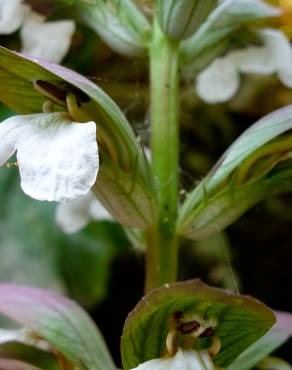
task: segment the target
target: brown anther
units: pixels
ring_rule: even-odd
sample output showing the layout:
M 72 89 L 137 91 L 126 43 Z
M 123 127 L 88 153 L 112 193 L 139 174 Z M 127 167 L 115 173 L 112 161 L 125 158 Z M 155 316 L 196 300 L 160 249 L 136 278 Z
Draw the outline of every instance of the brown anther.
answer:
M 174 313 L 174 318 L 177 320 L 181 319 L 183 316 L 183 312 L 179 311 L 178 311 Z
M 218 336 L 214 336 L 210 339 L 212 339 L 212 345 L 208 348 L 208 352 L 209 352 L 211 356 L 215 356 L 220 352 L 221 348 L 221 341 L 219 337 Z
M 199 337 L 201 338 L 210 337 L 214 335 L 214 331 L 212 327 L 208 327 Z
M 184 323 L 180 323 L 178 327 L 178 330 L 183 334 L 189 334 L 195 331 L 200 328 L 201 325 L 195 320 L 192 321 Z
M 33 84 L 35 89 L 40 93 L 46 97 L 61 105 L 65 105 L 67 92 L 63 89 L 50 82 L 41 80 L 36 80 Z

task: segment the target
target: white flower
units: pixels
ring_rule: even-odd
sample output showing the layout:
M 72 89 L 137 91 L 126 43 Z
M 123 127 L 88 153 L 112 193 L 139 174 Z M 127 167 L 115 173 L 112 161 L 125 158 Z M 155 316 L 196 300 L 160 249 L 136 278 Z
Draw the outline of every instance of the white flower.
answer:
M 0 34 L 10 34 L 16 31 L 20 28 L 23 23 L 26 16 L 29 11 L 28 5 L 22 3 L 22 0 L 0 0 Z
M 35 12 L 27 5 L 23 4 L 23 0 L 0 0 L 0 34 L 9 34 L 16 31 L 21 27 L 20 32 L 20 36 L 22 45 L 21 52 L 33 56 L 38 57 L 57 63 L 61 61 L 67 53 L 71 43 L 72 36 L 75 31 L 75 23 L 70 20 L 55 21 L 49 22 L 45 22 L 45 17 Z
M 97 220 L 112 220 L 112 217 L 96 198 L 92 192 L 90 192 L 79 199 L 69 202 L 60 204 L 57 206 L 55 218 L 56 218 L 56 222 L 62 229 L 65 233 L 69 234 L 74 233 L 80 230 L 86 226 L 92 219 Z
M 257 32 L 263 43 L 263 46 L 250 46 L 244 49 L 230 52 L 227 56 L 217 59 L 198 75 L 196 83 L 197 94 L 205 101 L 209 103 L 217 103 L 224 102 L 232 98 L 236 93 L 240 85 L 240 73 L 246 73 L 266 75 L 273 74 L 277 74 L 282 83 L 287 87 L 292 88 L 292 49 L 289 41 L 285 35 L 280 31 L 268 29 Z
M 76 199 L 87 193 L 94 184 L 99 167 L 96 137 L 96 126 L 95 122 L 79 123 L 73 122 L 69 115 L 65 113 L 46 113 L 11 117 L 0 124 L 0 167 L 17 151 L 17 160 L 20 172 L 21 186 L 24 192 L 35 199 L 61 202 Z
M 42 16 L 34 12 L 30 12 L 28 17 L 21 30 L 20 35 L 22 43 L 22 47 L 21 52 L 27 54 L 45 59 L 57 63 L 61 61 L 64 58 L 68 51 L 70 46 L 72 36 L 75 30 L 75 26 L 74 22 L 69 20 L 45 22 L 45 17 Z
M 151 360 L 139 365 L 139 366 L 131 370 L 213 370 L 215 369 L 210 356 L 207 351 L 203 350 L 199 351 L 188 351 L 179 349 L 175 356 L 167 358 L 163 358 Z

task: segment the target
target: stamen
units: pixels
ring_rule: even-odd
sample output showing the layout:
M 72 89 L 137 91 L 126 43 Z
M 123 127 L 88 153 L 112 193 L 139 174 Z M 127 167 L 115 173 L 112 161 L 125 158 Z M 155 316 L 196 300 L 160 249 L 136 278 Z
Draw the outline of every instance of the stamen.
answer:
M 66 98 L 66 91 L 46 81 L 38 80 L 37 80 L 33 82 L 33 84 L 34 88 L 42 95 L 46 97 L 56 103 L 62 106 L 65 106 Z
M 87 122 L 92 121 L 92 119 L 90 115 L 84 110 L 82 110 L 78 104 L 78 102 L 76 96 L 72 93 L 70 93 L 66 95 L 66 103 L 68 111 L 73 120 L 77 122 Z
M 176 353 L 178 349 L 178 333 L 176 328 L 177 324 L 177 314 L 175 314 L 170 318 L 169 323 L 169 331 L 167 335 L 166 341 L 166 345 L 167 351 L 170 356 L 174 356 Z
M 212 339 L 212 343 L 211 347 L 208 348 L 208 352 L 209 352 L 211 356 L 215 356 L 220 352 L 221 348 L 221 341 L 219 337 L 217 336 L 213 336 Z
M 54 104 L 51 100 L 47 100 L 43 103 L 42 108 L 43 113 L 51 113 L 53 112 L 53 108 Z
M 77 97 L 72 93 L 68 93 L 66 97 L 66 102 L 68 111 L 73 120 L 77 122 L 86 122 L 93 121 L 92 116 L 84 109 L 78 105 Z M 115 148 L 113 147 L 112 142 L 105 130 L 99 125 L 97 127 L 98 139 L 99 143 L 104 150 L 114 162 L 118 162 L 118 154 Z

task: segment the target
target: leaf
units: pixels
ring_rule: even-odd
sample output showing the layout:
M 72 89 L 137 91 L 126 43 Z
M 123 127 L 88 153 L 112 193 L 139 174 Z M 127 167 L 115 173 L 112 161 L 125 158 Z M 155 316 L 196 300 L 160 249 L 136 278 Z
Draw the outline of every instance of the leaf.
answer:
M 123 332 L 121 346 L 123 364 L 125 369 L 131 369 L 148 360 L 161 357 L 164 353 L 167 333 L 170 319 L 176 312 L 193 313 L 218 320 L 218 325 L 215 329 L 215 335 L 219 337 L 222 345 L 222 350 L 213 358 L 215 365 L 222 367 L 226 367 L 230 364 L 247 348 L 265 334 L 275 321 L 273 313 L 262 303 L 248 296 L 233 294 L 229 291 L 210 287 L 197 279 L 165 286 L 151 292 L 141 300 L 130 314 L 126 320 Z
M 104 206 L 113 216 L 117 220 L 124 225 L 131 226 L 137 228 L 144 228 L 153 224 L 153 216 L 156 212 L 155 208 L 157 200 L 155 192 L 150 192 L 151 185 L 147 188 L 143 182 L 138 178 L 123 171 L 107 158 L 103 157 L 103 164 L 100 170 L 98 180 L 92 190 Z
M 86 313 L 74 302 L 62 296 L 43 289 L 31 288 L 10 284 L 0 284 L 0 313 L 3 314 L 22 325 L 29 328 L 45 339 L 55 348 L 59 351 L 79 368 L 85 370 L 116 370 L 102 337 L 94 323 Z
M 24 344 L 16 342 L 11 342 L 0 345 L 0 370 L 1 368 L 1 361 L 5 360 L 10 364 L 8 361 L 20 361 L 31 365 L 32 367 L 35 366 L 38 368 L 49 370 L 59 370 L 59 365 L 56 357 L 52 353 Z
M 88 120 L 94 120 L 97 125 L 97 139 L 104 153 L 104 162 L 109 166 L 112 160 L 112 166 L 117 168 L 121 173 L 125 172 L 124 177 L 129 177 L 133 186 L 133 179 L 143 185 L 136 185 L 140 190 L 139 196 L 143 196 L 143 200 L 150 199 L 156 204 L 156 190 L 153 175 L 149 163 L 130 126 L 124 115 L 112 100 L 97 86 L 92 82 L 75 72 L 53 63 L 15 53 L 4 48 L 0 48 L 0 80 L 1 86 L 0 99 L 11 108 L 21 113 L 34 113 L 42 111 L 42 105 L 48 99 L 33 88 L 36 81 L 48 91 L 62 100 L 71 92 L 79 98 L 81 106 L 81 114 L 85 114 Z M 140 220 L 130 201 L 125 208 L 120 207 L 119 212 L 124 212 L 123 218 L 133 227 L 148 227 L 141 217 Z M 149 202 L 146 206 L 145 215 L 150 216 L 148 223 L 155 219 L 153 204 Z M 111 190 L 114 184 L 102 190 L 108 199 L 112 196 Z M 102 180 L 102 168 L 97 178 L 97 188 L 99 188 L 98 182 Z M 106 161 L 106 154 L 111 155 L 111 161 Z M 132 217 L 133 210 L 137 217 Z M 139 208 L 139 202 L 134 208 Z M 60 110 L 65 108 L 60 105 Z
M 290 336 L 292 336 L 292 314 L 281 312 L 275 312 L 277 320 L 276 324 L 274 325 L 272 329 L 250 347 L 241 354 L 232 364 L 227 370 L 248 370 L 252 368 L 259 362 L 287 341 Z
M 129 0 L 120 1 L 114 1 L 115 6 L 110 5 L 106 2 L 98 1 L 94 3 L 76 2 L 75 5 L 77 11 L 76 15 L 80 17 L 87 25 L 93 29 L 108 46 L 118 53 L 129 57 L 145 55 L 146 49 L 146 44 L 147 36 L 150 32 L 150 27 L 147 20 L 134 4 Z
M 236 32 L 240 30 L 240 39 L 244 33 L 242 27 L 248 30 L 247 26 L 253 26 L 252 22 L 261 19 L 278 16 L 282 13 L 278 8 L 270 6 L 261 0 L 226 0 L 221 2 L 218 6 L 209 16 L 196 33 L 182 44 L 181 51 L 182 63 L 188 70 L 197 72 L 208 65 L 216 57 L 224 52 L 228 47 L 230 43 L 230 37 Z
M 188 195 L 179 212 L 178 227 L 178 232 L 188 237 L 195 238 L 199 228 L 202 228 L 206 223 L 204 214 L 208 217 L 207 223 L 213 227 L 213 232 L 220 231 L 232 222 L 251 206 L 268 195 L 272 189 L 276 194 L 282 192 L 291 190 L 290 181 L 287 181 L 290 175 L 287 170 L 282 172 L 282 180 L 280 174 L 275 174 L 274 178 L 259 178 L 257 182 L 251 182 L 240 186 L 235 184 L 229 177 L 234 171 L 238 170 L 244 161 L 260 148 L 275 138 L 288 131 L 292 128 L 292 106 L 288 106 L 272 113 L 261 119 L 244 132 L 228 149 L 198 186 Z M 269 173 L 270 168 L 266 169 Z M 232 214 L 228 216 L 228 212 Z
M 174 0 L 158 0 L 158 17 L 162 31 L 169 37 L 176 40 L 181 40 L 190 37 L 199 27 L 205 20 L 209 14 L 217 4 L 219 0 L 182 0 L 178 1 Z

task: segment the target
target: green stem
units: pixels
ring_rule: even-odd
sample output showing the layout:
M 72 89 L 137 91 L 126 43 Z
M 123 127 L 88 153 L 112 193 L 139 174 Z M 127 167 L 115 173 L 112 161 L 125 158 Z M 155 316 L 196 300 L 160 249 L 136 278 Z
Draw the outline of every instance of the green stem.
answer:
M 148 235 L 148 239 L 146 263 L 146 292 L 163 284 L 175 281 L 177 276 L 177 263 L 178 245 L 175 233 L 175 227 L 177 215 L 178 193 L 178 163 L 179 141 L 178 134 L 179 88 L 178 59 L 179 46 L 178 42 L 168 39 L 161 31 L 157 23 L 154 26 L 152 43 L 150 49 L 150 81 L 151 111 L 151 145 L 154 171 L 157 181 L 160 202 L 159 217 L 156 228 L 149 230 Z

